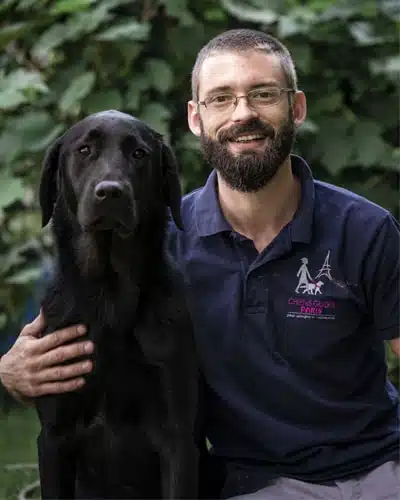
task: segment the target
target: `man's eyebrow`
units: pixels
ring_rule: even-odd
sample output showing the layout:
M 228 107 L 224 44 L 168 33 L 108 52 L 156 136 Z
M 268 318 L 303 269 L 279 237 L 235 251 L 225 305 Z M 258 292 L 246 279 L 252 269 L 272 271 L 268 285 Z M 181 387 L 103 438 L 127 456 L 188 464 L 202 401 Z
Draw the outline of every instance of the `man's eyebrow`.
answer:
M 278 82 L 274 81 L 267 81 L 260 83 L 250 86 L 250 90 L 262 88 L 269 87 L 280 87 L 280 85 Z
M 206 92 L 206 96 L 217 93 L 222 92 L 233 92 L 233 88 L 228 85 L 224 85 L 216 87 L 215 87 L 211 89 Z
M 266 80 L 268 81 L 261 82 L 250 86 L 248 90 L 253 90 L 261 88 L 270 87 L 280 87 L 279 83 L 273 80 Z M 222 92 L 226 92 L 233 93 L 234 91 L 232 87 L 228 85 L 220 85 L 222 86 L 218 86 L 211 89 L 206 92 L 206 97 L 213 94 Z

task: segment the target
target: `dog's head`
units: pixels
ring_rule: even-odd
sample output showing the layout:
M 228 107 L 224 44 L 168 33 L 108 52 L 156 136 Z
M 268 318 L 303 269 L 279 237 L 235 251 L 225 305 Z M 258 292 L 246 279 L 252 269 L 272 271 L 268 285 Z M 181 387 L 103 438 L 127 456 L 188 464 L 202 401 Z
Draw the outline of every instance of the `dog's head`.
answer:
M 141 121 L 127 114 L 111 110 L 91 115 L 75 124 L 47 150 L 43 166 L 39 195 L 42 212 L 42 225 L 46 226 L 52 216 L 55 204 L 61 192 L 68 209 L 84 232 L 114 231 L 121 236 L 132 234 L 141 222 L 140 218 L 149 211 L 148 199 L 155 199 L 157 203 L 169 206 L 177 227 L 182 228 L 180 211 L 181 193 L 175 158 L 171 150 L 162 140 L 161 136 Z

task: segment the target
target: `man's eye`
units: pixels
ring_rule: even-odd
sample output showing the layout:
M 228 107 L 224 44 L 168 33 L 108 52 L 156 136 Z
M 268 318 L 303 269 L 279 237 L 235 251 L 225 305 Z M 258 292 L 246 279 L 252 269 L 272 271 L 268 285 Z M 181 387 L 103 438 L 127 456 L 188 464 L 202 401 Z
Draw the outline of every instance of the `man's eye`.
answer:
M 210 99 L 210 103 L 221 104 L 227 103 L 232 101 L 233 98 L 232 95 L 226 94 L 220 94 L 222 95 L 217 95 L 211 98 Z
M 91 152 L 91 150 L 89 146 L 88 145 L 84 145 L 80 147 L 79 146 L 78 151 L 79 153 L 84 156 L 89 156 Z
M 254 93 L 253 94 L 253 98 L 261 100 L 269 100 L 274 98 L 277 96 L 277 92 L 276 91 L 271 89 L 272 90 L 261 90 Z

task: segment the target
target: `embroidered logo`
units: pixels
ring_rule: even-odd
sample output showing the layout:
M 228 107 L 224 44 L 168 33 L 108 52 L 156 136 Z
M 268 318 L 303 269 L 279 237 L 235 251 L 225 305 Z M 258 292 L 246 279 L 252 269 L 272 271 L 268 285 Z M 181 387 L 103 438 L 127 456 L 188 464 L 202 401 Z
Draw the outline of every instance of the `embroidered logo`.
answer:
M 305 257 L 301 259 L 302 263 L 297 273 L 297 277 L 299 278 L 298 284 L 295 290 L 296 293 L 300 293 L 301 289 L 303 294 L 307 294 L 312 295 L 321 294 L 321 288 L 324 284 L 324 281 L 321 281 L 320 277 L 326 277 L 329 281 L 333 281 L 331 274 L 331 267 L 329 261 L 330 255 L 330 251 L 328 251 L 322 266 L 315 277 L 316 278 L 312 278 L 308 269 L 308 259 Z
M 289 297 L 288 304 L 291 310 L 286 317 L 308 319 L 314 319 L 314 318 L 330 320 L 335 319 L 335 311 L 336 303 L 332 300 L 323 300 L 323 287 L 327 281 L 335 282 L 331 275 L 330 254 L 330 249 L 326 255 L 323 264 L 314 277 L 312 276 L 308 267 L 309 261 L 306 257 L 301 258 L 301 264 L 296 275 L 298 282 L 295 289 L 296 297 Z M 299 298 L 304 295 L 309 297 Z M 321 296 L 317 300 L 316 296 Z

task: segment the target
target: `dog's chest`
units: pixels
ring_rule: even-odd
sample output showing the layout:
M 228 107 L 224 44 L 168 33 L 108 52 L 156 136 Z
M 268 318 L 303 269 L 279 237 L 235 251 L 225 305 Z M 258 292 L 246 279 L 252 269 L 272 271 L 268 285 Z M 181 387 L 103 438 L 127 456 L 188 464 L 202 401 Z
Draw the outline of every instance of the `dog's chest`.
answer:
M 146 476 L 152 471 L 153 479 L 157 473 L 159 461 L 151 436 L 151 429 L 159 428 L 167 416 L 167 401 L 163 399 L 163 394 L 160 368 L 148 363 L 139 349 L 125 343 L 123 349 L 118 348 L 101 350 L 98 365 L 83 397 L 85 408 L 85 416 L 82 422 L 79 444 L 80 470 L 84 472 L 86 478 L 93 477 L 93 481 L 104 480 L 104 485 L 115 484 L 115 492 L 120 492 L 123 485 L 127 486 L 137 482 L 147 484 Z M 132 475 L 131 464 L 135 463 L 140 470 L 143 464 L 147 464 L 143 471 Z

